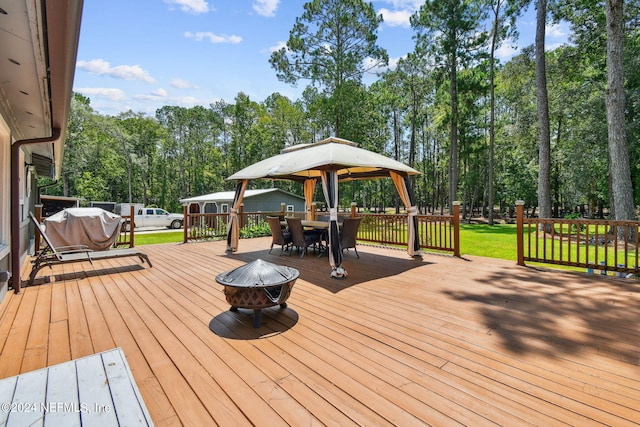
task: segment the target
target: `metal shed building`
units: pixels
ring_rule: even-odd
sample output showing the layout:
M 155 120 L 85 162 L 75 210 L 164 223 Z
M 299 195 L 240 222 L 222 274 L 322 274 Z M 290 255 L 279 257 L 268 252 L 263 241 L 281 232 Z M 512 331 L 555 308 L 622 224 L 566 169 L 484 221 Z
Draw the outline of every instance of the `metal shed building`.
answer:
M 272 212 L 281 210 L 283 202 L 285 205 L 285 210 L 291 212 L 293 211 L 304 212 L 305 208 L 305 201 L 304 197 L 276 188 L 266 189 L 246 190 L 243 201 L 245 212 Z M 194 212 L 194 210 L 201 213 L 228 213 L 233 203 L 235 191 L 224 191 L 188 198 L 180 199 L 180 203 L 184 206 L 189 206 L 189 212 Z M 193 207 L 195 204 L 197 208 Z

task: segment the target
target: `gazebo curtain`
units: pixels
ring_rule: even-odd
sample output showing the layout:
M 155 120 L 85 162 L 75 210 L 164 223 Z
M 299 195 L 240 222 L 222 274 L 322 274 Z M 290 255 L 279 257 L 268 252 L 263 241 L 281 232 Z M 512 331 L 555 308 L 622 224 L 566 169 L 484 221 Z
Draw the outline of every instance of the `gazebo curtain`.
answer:
M 237 251 L 239 238 L 239 223 L 238 212 L 243 201 L 244 193 L 246 189 L 248 181 L 246 179 L 238 182 L 235 193 L 232 207 L 230 211 L 229 220 L 227 226 L 227 251 L 231 251 L 233 252 Z
M 307 179 L 304 183 L 304 195 L 305 199 L 306 217 L 304 217 L 308 220 L 312 220 L 312 205 L 315 191 L 316 179 Z
M 418 225 L 416 216 L 418 212 L 417 206 L 414 206 L 414 199 L 411 193 L 407 177 L 404 177 L 396 172 L 390 171 L 390 175 L 404 204 L 407 211 L 408 241 L 407 251 L 410 256 L 421 255 L 420 244 L 418 237 Z
M 321 176 L 324 195 L 329 207 L 330 221 L 328 237 L 329 262 L 332 268 L 331 277 L 341 278 L 347 275 L 346 271 L 342 267 L 342 253 L 339 242 L 338 219 L 337 204 L 338 206 L 338 176 L 336 171 L 322 171 Z

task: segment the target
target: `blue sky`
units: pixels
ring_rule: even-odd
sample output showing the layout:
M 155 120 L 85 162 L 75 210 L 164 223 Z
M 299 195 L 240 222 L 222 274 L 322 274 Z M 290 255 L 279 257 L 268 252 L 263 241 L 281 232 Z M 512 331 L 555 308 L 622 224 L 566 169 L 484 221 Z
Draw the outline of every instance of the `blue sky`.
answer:
M 106 1 L 85 1 L 84 6 L 74 85 L 74 90 L 88 96 L 94 109 L 105 115 L 115 115 L 128 110 L 154 115 L 156 109 L 166 105 L 189 107 L 208 104 L 222 99 L 230 103 L 241 90 L 253 100 L 260 102 L 276 91 L 292 99 L 298 99 L 307 82 L 302 82 L 296 87 L 278 81 L 268 61 L 272 51 L 285 43 L 296 18 L 302 14 L 305 0 L 110 0 Z M 378 45 L 386 49 L 393 64 L 400 58 L 413 50 L 413 31 L 409 24 L 409 17 L 425 1 L 421 0 L 373 0 L 374 9 L 385 18 L 378 32 Z M 500 49 L 501 59 L 508 59 L 522 47 L 533 44 L 535 29 L 535 11 L 530 11 L 517 22 L 521 38 L 515 43 L 507 43 Z M 547 49 L 567 41 L 568 25 L 547 26 Z M 364 82 L 370 82 L 375 77 L 371 76 Z

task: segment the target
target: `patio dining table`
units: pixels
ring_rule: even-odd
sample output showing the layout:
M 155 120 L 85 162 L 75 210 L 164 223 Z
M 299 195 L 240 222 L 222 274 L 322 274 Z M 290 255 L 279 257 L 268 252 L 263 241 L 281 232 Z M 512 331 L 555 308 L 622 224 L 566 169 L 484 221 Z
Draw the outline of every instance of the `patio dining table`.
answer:
M 330 221 L 312 220 L 301 220 L 301 224 L 304 228 L 316 230 L 322 232 L 322 235 L 320 245 L 320 253 L 318 257 L 322 255 L 327 253 L 326 250 L 328 246 L 328 231 L 330 227 Z M 281 221 L 281 225 L 286 228 L 287 224 L 286 219 L 285 221 Z M 338 223 L 338 227 L 340 227 L 340 223 Z
M 307 220 L 301 220 L 301 223 L 303 227 L 307 228 L 311 228 L 321 230 L 328 230 L 330 225 L 329 221 Z M 286 221 L 282 221 L 280 222 L 283 227 L 284 227 L 288 226 Z

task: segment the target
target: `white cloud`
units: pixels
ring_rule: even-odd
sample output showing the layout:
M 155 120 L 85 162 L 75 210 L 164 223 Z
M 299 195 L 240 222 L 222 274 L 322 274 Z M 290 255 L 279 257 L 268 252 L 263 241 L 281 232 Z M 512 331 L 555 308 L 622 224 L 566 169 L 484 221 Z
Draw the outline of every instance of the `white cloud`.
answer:
M 381 8 L 377 13 L 382 14 L 384 24 L 393 27 L 398 27 L 410 28 L 410 19 L 412 12 L 408 10 L 398 10 L 392 11 L 385 8 Z
M 401 57 L 391 58 L 389 58 L 389 60 L 388 69 L 393 70 L 394 70 L 397 68 L 398 62 L 402 59 L 406 58 L 406 55 L 405 55 Z
M 103 98 L 113 101 L 117 101 L 118 102 L 126 100 L 127 98 L 125 94 L 121 89 L 113 88 L 74 88 L 73 90 L 86 96 L 90 98 L 94 97 Z
M 563 25 L 559 23 L 555 24 L 547 24 L 545 27 L 545 35 L 546 37 L 555 38 L 565 38 L 567 37 L 567 33 L 563 27 Z
M 117 79 L 128 80 L 141 80 L 150 83 L 154 83 L 155 79 L 149 75 L 149 73 L 138 65 L 121 65 L 112 67 L 109 62 L 99 59 L 93 59 L 95 60 L 87 61 L 81 60 L 76 63 L 77 68 L 81 69 L 90 73 L 100 75 L 106 75 Z
M 217 35 L 211 32 L 198 32 L 194 33 L 190 32 L 185 32 L 184 35 L 185 37 L 193 39 L 197 41 L 201 41 L 208 38 L 210 42 L 215 44 L 220 43 L 228 43 L 237 44 L 242 41 L 242 37 L 234 35 Z
M 278 41 L 277 44 L 268 48 L 268 51 L 271 53 L 278 51 L 283 48 L 287 49 L 286 48 L 286 42 L 284 41 Z
M 420 6 L 424 4 L 425 0 L 373 0 L 373 3 L 380 3 L 388 5 L 391 5 L 393 9 L 398 10 L 398 9 L 402 10 L 406 9 L 412 11 L 418 10 Z
M 391 27 L 397 27 L 410 28 L 410 17 L 424 4 L 424 0 L 377 0 L 376 2 L 392 6 L 389 8 L 382 7 L 378 9 L 378 13 L 382 15 L 385 24 Z
M 567 43 L 561 42 L 550 43 L 546 42 L 545 45 L 545 51 L 550 52 L 548 51 L 553 51 L 558 48 L 566 44 Z
M 145 113 L 153 116 L 158 108 L 168 105 L 174 105 L 189 108 L 199 105 L 206 107 L 220 98 L 213 98 L 209 99 L 190 96 L 172 96 L 163 88 L 158 88 L 145 94 L 138 94 L 128 97 L 121 89 L 109 88 L 74 88 L 74 91 L 82 94 L 90 98 L 92 107 L 98 110 L 103 114 L 109 114 L 116 115 L 123 111 L 132 110 Z
M 160 98 L 166 98 L 168 94 L 167 93 L 163 88 L 159 88 L 151 92 L 152 96 L 154 96 Z
M 506 40 L 496 49 L 495 56 L 502 61 L 507 61 L 517 54 L 519 50 L 517 45 L 514 44 L 513 40 L 509 39 L 510 40 Z
M 205 106 L 209 104 L 209 102 L 205 100 L 196 97 L 190 96 L 186 96 L 184 97 L 180 97 L 174 98 L 174 101 L 179 105 L 186 106 L 190 106 L 201 105 Z
M 396 68 L 399 60 L 401 59 L 400 57 L 396 58 L 389 58 L 389 64 L 386 66 L 374 65 L 375 63 L 372 58 L 368 57 L 363 62 L 363 66 L 367 73 L 372 74 L 381 74 L 386 71 L 391 69 L 392 70 Z
M 159 88 L 148 94 L 144 94 L 136 95 L 133 98 L 137 100 L 148 101 L 163 101 L 167 99 L 168 99 L 168 94 L 164 89 L 160 88 Z
M 167 92 L 163 89 L 159 89 L 149 94 L 140 94 L 133 97 L 136 100 L 149 105 L 148 110 L 153 111 L 163 105 L 173 105 L 185 107 L 192 107 L 198 105 L 207 106 L 210 102 L 204 99 L 191 96 L 177 97 L 168 96 Z
M 168 4 L 171 6 L 175 5 L 179 7 L 181 11 L 188 13 L 195 14 L 207 13 L 210 10 L 207 2 L 203 0 L 164 0 L 166 4 Z
M 170 85 L 173 87 L 180 89 L 187 89 L 196 88 L 196 86 L 185 80 L 179 78 L 175 78 L 170 81 Z
M 259 15 L 267 17 L 271 17 L 275 16 L 275 11 L 276 11 L 281 0 L 254 0 L 252 7 Z

